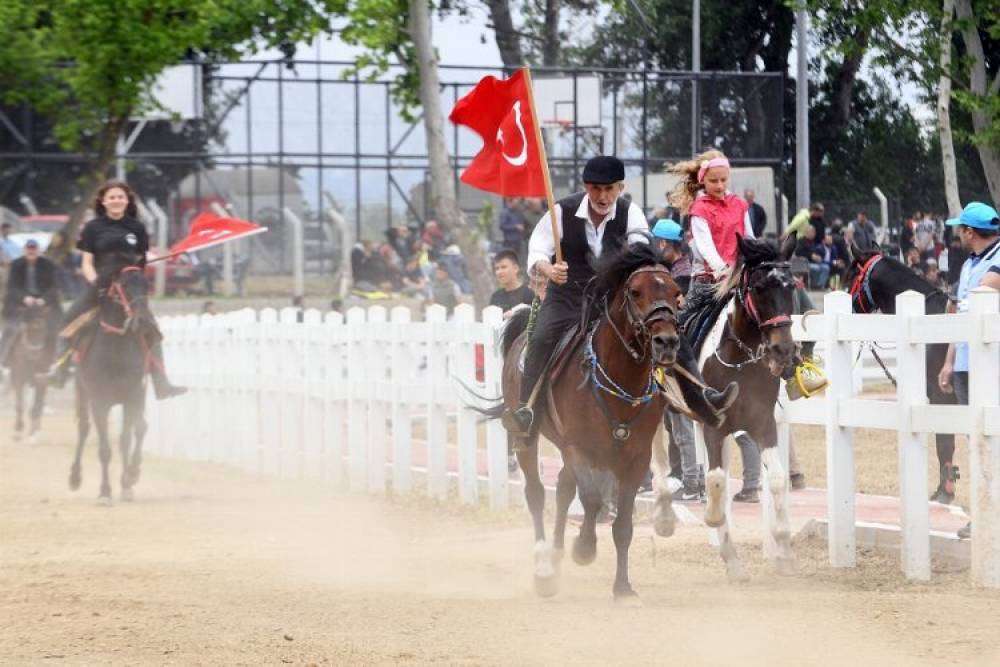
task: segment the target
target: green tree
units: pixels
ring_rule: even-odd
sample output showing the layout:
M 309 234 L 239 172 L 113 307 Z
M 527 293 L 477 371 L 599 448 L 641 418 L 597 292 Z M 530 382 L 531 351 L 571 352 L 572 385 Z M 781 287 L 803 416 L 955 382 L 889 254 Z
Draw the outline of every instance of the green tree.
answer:
M 281 0 L 4 0 L 0 5 L 0 93 L 5 104 L 27 104 L 49 119 L 61 147 L 91 156 L 81 176 L 81 192 L 90 193 L 104 177 L 114 157 L 116 142 L 131 118 L 156 105 L 147 94 L 157 75 L 169 66 L 190 58 L 229 59 L 264 48 L 280 47 L 288 55 L 294 52 L 294 45 L 330 28 L 329 15 L 344 9 L 341 0 L 304 0 L 298 3 Z M 85 196 L 73 211 L 67 232 L 73 239 L 90 196 Z

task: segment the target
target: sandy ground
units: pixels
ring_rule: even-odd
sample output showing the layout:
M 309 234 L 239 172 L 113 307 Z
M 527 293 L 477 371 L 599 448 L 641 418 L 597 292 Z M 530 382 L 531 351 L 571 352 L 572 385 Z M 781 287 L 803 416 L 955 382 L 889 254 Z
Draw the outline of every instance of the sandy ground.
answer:
M 87 452 L 83 488 L 74 494 L 65 486 L 71 455 L 66 423 L 35 445 L 9 442 L 9 419 L 0 421 L 0 660 L 4 664 L 424 664 L 612 664 L 650 662 L 689 665 L 879 665 L 1000 664 L 1000 594 L 970 588 L 965 573 L 937 573 L 929 586 L 903 582 L 896 561 L 865 553 L 856 572 L 831 571 L 821 545 L 799 541 L 800 575 L 786 579 L 771 573 L 750 535 L 737 535 L 754 577 L 750 584 L 729 586 L 702 529 L 688 528 L 669 540 L 653 540 L 649 526 L 639 526 L 633 546 L 633 581 L 644 607 L 623 609 L 612 602 L 613 548 L 606 526 L 601 531 L 598 561 L 587 569 L 565 562 L 560 595 L 547 601 L 536 598 L 531 589 L 531 536 L 526 516 L 436 505 L 418 497 L 383 499 L 337 494 L 317 483 L 259 479 L 217 466 L 147 459 L 134 503 L 96 506 L 99 471 L 94 447 Z

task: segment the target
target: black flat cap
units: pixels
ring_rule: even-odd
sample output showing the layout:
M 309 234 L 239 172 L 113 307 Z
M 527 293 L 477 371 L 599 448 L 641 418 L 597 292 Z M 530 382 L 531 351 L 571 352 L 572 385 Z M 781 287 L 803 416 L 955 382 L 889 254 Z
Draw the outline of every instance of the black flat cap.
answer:
M 625 174 L 624 165 L 621 160 L 613 156 L 599 156 L 589 159 L 583 170 L 582 180 L 584 183 L 603 185 L 616 183 L 625 180 Z

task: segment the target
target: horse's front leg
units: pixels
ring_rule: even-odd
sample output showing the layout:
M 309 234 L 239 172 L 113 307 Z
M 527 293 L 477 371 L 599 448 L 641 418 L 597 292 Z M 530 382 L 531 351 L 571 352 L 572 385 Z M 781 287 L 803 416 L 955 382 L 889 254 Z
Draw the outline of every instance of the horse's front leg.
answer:
M 716 529 L 720 556 L 725 564 L 729 582 L 739 582 L 746 581 L 748 577 L 734 545 L 726 509 L 729 496 L 728 489 L 728 472 L 723 463 L 726 434 L 714 428 L 705 427 L 704 434 L 708 457 L 709 471 L 706 475 L 706 491 L 707 501 L 705 513 L 705 524 Z
M 627 482 L 619 480 L 618 511 L 612 527 L 613 537 L 616 549 L 617 561 L 616 574 L 613 592 L 616 601 L 623 602 L 637 601 L 638 597 L 630 584 L 628 570 L 628 562 L 629 550 L 633 535 L 633 511 L 637 487 L 631 480 Z
M 22 437 L 24 426 L 23 416 L 24 390 L 24 382 L 12 379 L 12 383 L 15 397 L 15 421 L 13 437 L 15 441 L 19 441 Z
M 775 566 L 778 573 L 784 575 L 794 574 L 796 569 L 796 560 L 791 544 L 791 532 L 788 505 L 788 477 L 777 446 L 776 425 L 772 417 L 759 431 L 753 434 L 754 439 L 762 443 L 761 460 L 766 472 L 765 493 L 769 493 L 773 500 L 775 519 L 771 524 L 771 533 L 777 548 Z
M 127 404 L 122 408 L 122 427 L 120 435 L 119 446 L 122 470 L 120 479 L 121 489 L 121 499 L 124 501 L 132 501 L 134 498 L 129 477 L 133 424 L 134 415 L 132 406 Z
M 660 439 L 653 438 L 651 465 L 653 475 L 653 487 L 657 494 L 653 514 L 653 523 L 656 534 L 662 537 L 671 537 L 675 531 L 677 518 L 672 506 L 673 492 L 668 484 L 670 468 L 667 450 L 667 443 L 674 438 L 668 413 L 664 413 L 665 437 Z
M 109 435 L 109 418 L 110 406 L 102 403 L 101 405 L 92 404 L 92 415 L 98 436 L 99 450 L 99 457 L 102 469 L 102 477 L 99 500 L 103 504 L 111 506 L 111 488 L 109 478 L 109 469 L 112 453 Z
M 553 531 L 553 554 L 554 562 L 557 567 L 561 564 L 564 552 L 564 541 L 568 510 L 576 494 L 577 484 L 571 466 L 564 464 L 558 475 L 556 494 L 556 508 L 555 523 Z
M 596 532 L 596 525 L 597 517 L 603 505 L 603 496 L 601 490 L 601 480 L 597 471 L 589 464 L 580 460 L 578 456 L 568 457 L 564 452 L 564 458 L 571 458 L 566 463 L 573 466 L 573 470 L 577 483 L 578 494 L 584 509 L 584 518 L 578 535 L 574 540 L 572 556 L 577 565 L 589 565 L 595 560 L 597 539 Z
M 81 461 L 83 449 L 90 430 L 90 410 L 88 398 L 79 380 L 77 380 L 75 387 L 78 440 L 70 475 L 69 484 L 71 490 L 76 491 L 80 487 L 82 479 L 81 468 Z
M 40 430 L 40 424 L 44 409 L 45 400 L 47 392 L 47 382 L 43 380 L 34 380 L 32 384 L 34 388 L 34 398 L 31 413 L 31 423 L 29 435 L 34 438 Z

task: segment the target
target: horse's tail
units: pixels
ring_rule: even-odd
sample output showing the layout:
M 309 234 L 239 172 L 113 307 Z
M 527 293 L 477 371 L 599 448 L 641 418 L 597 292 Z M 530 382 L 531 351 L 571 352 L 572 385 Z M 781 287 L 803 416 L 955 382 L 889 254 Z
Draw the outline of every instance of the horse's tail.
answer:
M 500 332 L 499 342 L 503 360 L 506 359 L 514 342 L 526 330 L 530 315 L 531 308 L 520 308 L 506 321 Z M 484 416 L 485 420 L 499 419 L 505 411 L 505 404 L 502 396 L 485 396 L 477 392 L 460 380 L 455 379 L 461 387 L 472 396 L 480 401 L 491 405 L 484 407 L 466 402 L 465 404 L 467 408 Z

